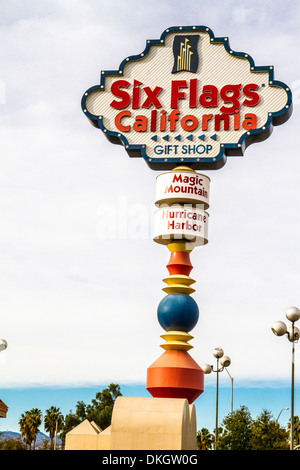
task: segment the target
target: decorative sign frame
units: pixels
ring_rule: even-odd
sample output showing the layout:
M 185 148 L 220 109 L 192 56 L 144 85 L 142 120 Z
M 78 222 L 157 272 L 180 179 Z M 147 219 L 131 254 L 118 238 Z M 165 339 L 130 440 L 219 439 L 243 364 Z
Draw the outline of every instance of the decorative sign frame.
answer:
M 250 144 L 264 140 L 272 133 L 273 127 L 286 122 L 292 113 L 292 94 L 290 88 L 282 82 L 274 79 L 274 66 L 256 66 L 250 54 L 232 51 L 227 37 L 215 37 L 211 29 L 205 26 L 180 26 L 167 28 L 158 40 L 148 40 L 144 51 L 140 54 L 124 58 L 118 70 L 101 71 L 100 84 L 89 88 L 82 97 L 82 110 L 93 125 L 101 129 L 110 142 L 124 146 L 130 157 L 142 157 L 153 170 L 170 170 L 182 163 L 196 170 L 213 170 L 221 168 L 226 162 L 227 156 L 243 156 L 246 149 Z

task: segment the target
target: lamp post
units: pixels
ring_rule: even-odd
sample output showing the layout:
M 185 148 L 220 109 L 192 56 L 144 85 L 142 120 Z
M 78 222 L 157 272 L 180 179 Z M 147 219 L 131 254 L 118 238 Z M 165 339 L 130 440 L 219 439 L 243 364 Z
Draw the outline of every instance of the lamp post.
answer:
M 0 412 L 0 418 L 6 418 L 6 415 L 8 408 L 2 401 L 2 404 Z M 3 339 L 0 339 L 0 353 L 6 349 L 7 347 L 7 341 Z
M 0 352 L 6 349 L 7 347 L 7 341 L 3 339 L 0 339 Z
M 221 372 L 231 364 L 231 360 L 228 356 L 224 356 L 224 351 L 220 348 L 215 348 L 213 352 L 214 357 L 217 359 L 217 366 L 215 370 L 213 369 L 213 365 L 206 364 L 202 366 L 202 368 L 205 374 L 208 374 L 212 372 L 216 372 L 217 376 L 216 383 L 216 413 L 215 436 L 215 450 L 217 450 L 218 442 L 218 399 L 219 377 L 219 373 Z M 219 361 L 221 365 L 221 367 L 219 367 L 219 366 Z
M 230 379 L 231 383 L 231 414 L 233 411 L 233 379 L 227 368 L 225 366 L 225 369 Z
M 282 412 L 282 411 L 287 410 L 289 410 L 289 408 L 287 407 L 282 409 L 281 410 L 276 420 L 276 423 L 278 423 L 279 418 Z
M 290 450 L 294 450 L 294 368 L 295 343 L 298 342 L 300 335 L 300 331 L 294 324 L 300 317 L 300 310 L 296 307 L 289 307 L 286 312 L 286 317 L 292 324 L 288 328 L 285 323 L 281 321 L 277 321 L 273 324 L 271 328 L 273 332 L 276 336 L 281 336 L 285 335 L 292 344 L 292 357 L 291 380 L 291 413 L 290 446 Z

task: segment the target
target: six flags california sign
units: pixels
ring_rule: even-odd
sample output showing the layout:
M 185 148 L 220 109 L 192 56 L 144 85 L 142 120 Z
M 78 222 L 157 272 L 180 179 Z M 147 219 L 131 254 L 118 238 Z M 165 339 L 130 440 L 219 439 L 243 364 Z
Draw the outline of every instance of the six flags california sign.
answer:
M 225 164 L 227 156 L 242 156 L 246 147 L 269 137 L 274 126 L 282 124 L 290 117 L 292 110 L 292 95 L 289 87 L 275 79 L 273 66 L 255 66 L 253 59 L 246 53 L 235 52 L 230 47 L 228 38 L 216 38 L 210 29 L 204 26 L 171 27 L 164 31 L 159 40 L 148 40 L 145 50 L 139 55 L 128 57 L 120 64 L 119 70 L 102 72 L 100 83 L 86 91 L 82 99 L 82 109 L 93 125 L 100 128 L 112 143 L 123 145 L 130 157 L 143 157 L 152 170 L 172 169 L 181 164 L 187 165 L 194 169 L 219 169 Z

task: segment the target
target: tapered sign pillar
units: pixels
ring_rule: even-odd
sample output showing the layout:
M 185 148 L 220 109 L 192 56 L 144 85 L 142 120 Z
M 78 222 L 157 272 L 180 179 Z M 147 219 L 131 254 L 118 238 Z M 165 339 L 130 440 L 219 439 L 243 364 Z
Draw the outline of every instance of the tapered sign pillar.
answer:
M 193 267 L 191 262 L 190 255 L 195 246 L 204 245 L 208 242 L 207 234 L 208 230 L 208 213 L 203 210 L 209 208 L 209 189 L 210 179 L 206 176 L 197 173 L 189 167 L 179 166 L 172 171 L 157 176 L 156 200 L 157 210 L 155 214 L 154 241 L 160 244 L 166 245 L 170 252 L 170 257 L 167 267 L 169 274 L 163 281 L 167 284 L 162 290 L 167 294 L 158 305 L 157 313 L 158 321 L 165 332 L 161 337 L 166 341 L 161 346 L 165 351 L 147 370 L 147 380 L 146 387 L 153 397 L 186 398 L 190 404 L 204 391 L 204 372 L 188 352 L 193 346 L 188 342 L 194 338 L 189 333 L 197 324 L 199 316 L 198 305 L 191 295 L 196 291 L 192 286 L 196 281 L 189 275 Z

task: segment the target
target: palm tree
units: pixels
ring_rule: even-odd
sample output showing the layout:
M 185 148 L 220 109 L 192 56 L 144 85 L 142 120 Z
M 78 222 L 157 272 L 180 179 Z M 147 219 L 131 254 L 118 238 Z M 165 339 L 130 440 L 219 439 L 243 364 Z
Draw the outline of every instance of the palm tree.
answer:
M 51 406 L 46 412 L 44 419 L 44 424 L 45 430 L 49 433 L 50 441 L 50 448 L 52 451 L 53 447 L 53 442 L 55 435 L 55 433 L 61 431 L 63 425 L 64 419 L 63 415 L 62 414 L 58 408 L 54 406 Z
M 200 432 L 199 430 L 197 433 L 197 449 L 200 450 L 207 450 L 211 449 L 214 441 L 214 437 L 209 431 L 207 428 L 202 428 Z
M 28 417 L 26 414 L 22 413 L 18 423 L 20 428 L 20 433 L 21 437 L 24 437 L 24 441 L 27 449 L 27 444 L 29 447 L 29 451 L 31 448 L 31 444 L 32 440 L 31 431 L 28 425 Z
M 294 417 L 294 447 L 300 445 L 300 420 L 298 416 L 296 414 Z M 291 430 L 291 419 L 290 417 L 287 427 L 290 433 Z
M 36 436 L 39 431 L 39 429 L 38 429 L 41 424 L 42 418 L 42 413 L 39 409 L 35 408 L 31 410 L 30 409 L 31 425 L 33 437 L 34 445 L 33 449 L 35 449 L 36 440 Z
M 300 445 L 300 420 L 298 416 L 294 416 L 294 435 L 295 445 L 298 446 Z
M 24 441 L 27 449 L 27 445 L 29 448 L 30 451 L 31 449 L 31 444 L 33 439 L 31 426 L 30 425 L 30 417 L 28 413 L 29 412 L 21 413 L 21 417 L 19 421 L 20 431 L 21 437 L 24 437 Z
M 31 451 L 32 440 L 34 443 L 34 450 L 35 448 L 36 435 L 39 431 L 38 427 L 40 426 L 41 422 L 42 415 L 41 411 L 36 408 L 22 414 L 19 421 L 20 431 L 21 437 L 24 437 L 24 441 L 26 445 Z

